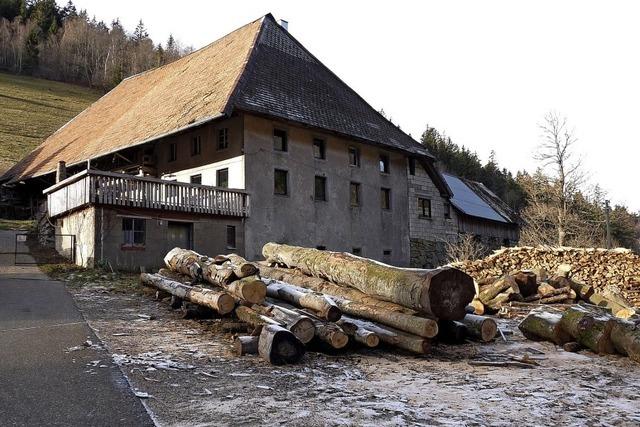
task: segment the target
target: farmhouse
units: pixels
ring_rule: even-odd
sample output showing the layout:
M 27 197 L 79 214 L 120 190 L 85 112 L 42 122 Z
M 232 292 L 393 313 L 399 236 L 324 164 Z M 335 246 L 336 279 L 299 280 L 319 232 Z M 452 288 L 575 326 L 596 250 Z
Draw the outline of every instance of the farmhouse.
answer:
M 2 177 L 4 181 L 47 196 L 47 213 L 57 233 L 77 236 L 74 250 L 76 262 L 87 267 L 103 261 L 121 268 L 155 267 L 169 249 L 177 245 L 206 253 L 238 252 L 249 258 L 259 258 L 262 245 L 268 241 L 345 251 L 401 266 L 434 264 L 442 255 L 442 247 L 432 248 L 438 255 L 423 256 L 423 242 L 455 238 L 463 215 L 448 180 L 434 168 L 434 157 L 420 144 L 386 119 L 311 54 L 269 14 L 238 29 L 211 44 L 168 65 L 129 77 L 52 135 Z

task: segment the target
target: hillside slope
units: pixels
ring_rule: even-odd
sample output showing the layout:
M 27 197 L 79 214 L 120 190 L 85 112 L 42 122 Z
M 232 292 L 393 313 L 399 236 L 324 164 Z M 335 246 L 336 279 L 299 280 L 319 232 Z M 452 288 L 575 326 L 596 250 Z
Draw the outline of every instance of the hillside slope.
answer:
M 101 96 L 101 92 L 79 86 L 41 79 L 4 73 L 0 73 L 0 175 L 25 155 L 35 148 L 48 136 L 59 128 Z

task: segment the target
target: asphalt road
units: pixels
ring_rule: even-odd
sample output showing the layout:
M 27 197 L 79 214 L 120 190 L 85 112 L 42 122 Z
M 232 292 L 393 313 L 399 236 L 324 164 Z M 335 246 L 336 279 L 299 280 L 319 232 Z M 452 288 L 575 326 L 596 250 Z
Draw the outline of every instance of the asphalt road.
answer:
M 75 351 L 66 350 L 90 340 L 94 343 L 100 343 L 84 320 L 62 283 L 49 280 L 34 266 L 14 267 L 12 255 L 0 254 L 0 426 L 22 425 L 37 426 L 59 425 L 72 426 L 150 426 L 154 425 L 139 399 L 133 394 L 120 370 L 112 362 L 108 353 L 101 349 L 84 347 Z M 0 252 L 12 251 L 14 243 L 14 232 L 0 231 Z

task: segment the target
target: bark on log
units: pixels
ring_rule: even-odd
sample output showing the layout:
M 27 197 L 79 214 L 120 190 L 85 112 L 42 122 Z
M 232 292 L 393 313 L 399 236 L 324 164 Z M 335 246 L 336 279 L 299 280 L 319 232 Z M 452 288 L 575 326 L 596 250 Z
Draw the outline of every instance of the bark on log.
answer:
M 196 252 L 189 250 L 183 249 L 176 247 L 169 251 L 166 255 L 164 259 L 165 264 L 172 270 L 186 275 L 195 279 L 202 278 L 203 270 L 201 263 L 207 259 Z
M 340 319 L 337 323 L 342 329 L 345 333 L 354 339 L 354 341 L 359 343 L 370 348 L 377 347 L 380 342 L 380 338 L 376 333 L 364 328 L 357 325 L 347 318 L 343 319 Z
M 535 294 L 537 291 L 537 287 L 538 287 L 536 275 L 534 272 L 527 270 L 522 270 L 513 275 L 513 278 L 517 284 L 521 295 L 526 298 L 528 296 Z
M 323 294 L 308 291 L 309 290 L 271 279 L 267 284 L 266 292 L 269 297 L 283 300 L 298 307 L 310 309 L 316 313 L 322 318 L 334 322 L 340 319 L 342 312 L 334 302 Z
M 620 353 L 627 356 L 636 362 L 640 363 L 640 326 L 628 321 L 620 320 L 616 320 L 611 332 L 611 339 L 614 345 L 614 348 Z
M 457 344 L 464 343 L 467 337 L 468 333 L 467 327 L 459 321 L 451 321 L 443 320 L 438 322 L 440 333 L 439 331 L 438 338 L 439 340 L 445 343 L 452 344 Z
M 494 319 L 487 317 L 470 314 L 467 314 L 460 322 L 466 326 L 468 331 L 468 334 L 485 342 L 492 341 L 496 336 L 498 329 L 497 324 Z
M 184 284 L 191 285 L 194 280 L 193 278 L 187 275 L 174 271 L 169 268 L 162 268 L 158 270 L 158 274 L 168 279 L 179 282 Z
M 258 267 L 254 264 L 249 262 L 242 257 L 236 254 L 230 254 L 225 257 L 230 261 L 233 270 L 236 277 L 241 278 L 252 276 L 258 274 Z
M 162 276 L 155 274 L 142 273 L 140 277 L 142 283 L 149 286 L 153 286 L 163 291 L 167 292 L 180 299 L 186 300 L 212 309 L 221 315 L 231 312 L 235 306 L 235 302 L 231 296 L 224 292 L 190 286 L 174 281 L 167 279 Z
M 561 317 L 561 327 L 578 342 L 586 347 L 599 354 L 610 354 L 615 352 L 611 337 L 611 331 L 615 323 L 613 319 L 604 315 L 590 311 L 581 306 L 575 306 L 566 310 Z
M 524 302 L 531 302 L 554 296 L 560 295 L 564 295 L 569 296 L 572 290 L 568 287 L 563 287 L 561 288 L 555 288 L 551 291 L 546 292 L 544 295 L 537 293 L 524 298 Z
M 313 320 L 307 316 L 301 314 L 282 306 L 271 303 L 265 303 L 268 307 L 262 307 L 268 310 L 268 315 L 285 326 L 289 330 L 304 344 L 308 343 L 315 337 L 315 324 Z M 258 311 L 262 309 L 254 305 L 253 309 Z
M 480 315 L 484 314 L 485 310 L 485 306 L 484 305 L 479 299 L 475 298 L 474 298 L 469 305 L 470 305 L 474 310 L 473 314 Z
M 270 317 L 264 315 L 256 311 L 251 308 L 244 306 L 238 306 L 235 310 L 236 316 L 242 321 L 251 325 L 255 327 L 260 327 L 268 324 L 280 326 L 284 326 L 284 324 Z
M 240 336 L 235 338 L 234 343 L 234 353 L 238 356 L 242 356 L 246 354 L 258 354 L 259 336 Z
M 273 324 L 264 325 L 260 334 L 258 346 L 258 352 L 261 357 L 272 364 L 277 365 L 289 363 L 296 363 L 302 358 L 305 352 L 304 345 L 291 332 L 284 328 Z
M 518 327 L 526 338 L 537 341 L 543 340 L 552 342 L 558 345 L 562 345 L 573 340 L 569 333 L 564 330 L 561 325 L 562 314 L 538 310 L 533 310 L 521 322 Z
M 306 274 L 327 279 L 337 283 L 353 287 L 369 295 L 397 303 L 433 316 L 437 318 L 454 320 L 464 317 L 466 305 L 472 300 L 475 293 L 473 279 L 462 271 L 454 268 L 442 268 L 431 270 L 405 269 L 390 266 L 371 260 L 349 254 L 268 243 L 263 248 L 263 254 L 268 261 L 279 263 L 292 267 L 297 267 Z
M 367 295 L 356 289 L 344 286 L 337 285 L 320 278 L 312 277 L 305 275 L 298 270 L 281 268 L 270 267 L 260 263 L 259 265 L 261 277 L 265 277 L 320 293 L 336 297 L 340 297 L 350 301 L 359 302 L 377 308 L 408 314 L 415 314 L 416 311 L 391 302 L 381 300 L 377 298 Z
M 358 326 L 375 333 L 380 339 L 380 341 L 388 345 L 403 349 L 418 354 L 428 354 L 431 349 L 431 341 L 428 339 L 420 337 L 397 330 L 389 327 L 364 320 L 358 319 L 353 319 L 349 318 L 350 321 Z
M 622 319 L 627 319 L 631 317 L 636 314 L 636 310 L 627 305 L 622 305 L 617 302 L 610 299 L 599 293 L 593 293 L 589 298 L 589 302 L 599 307 L 602 307 L 607 309 L 615 316 Z
M 483 304 L 488 305 L 499 295 L 511 289 L 511 293 L 520 293 L 518 286 L 513 277 L 509 275 L 505 275 L 500 278 L 496 281 L 481 288 L 478 298 Z
M 249 276 L 235 281 L 226 286 L 225 289 L 230 293 L 252 304 L 260 304 L 265 301 L 266 293 L 266 285 L 256 276 Z
M 321 320 L 314 319 L 315 329 L 315 336 L 317 338 L 335 349 L 342 349 L 348 344 L 349 340 L 348 335 L 339 326 L 334 323 Z

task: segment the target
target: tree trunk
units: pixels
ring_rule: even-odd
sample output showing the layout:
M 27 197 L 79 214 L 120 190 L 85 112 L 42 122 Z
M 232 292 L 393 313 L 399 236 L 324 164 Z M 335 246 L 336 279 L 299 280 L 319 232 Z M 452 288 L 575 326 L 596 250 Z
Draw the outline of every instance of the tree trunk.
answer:
M 517 284 L 521 295 L 526 298 L 528 296 L 535 294 L 537 291 L 537 287 L 538 287 L 536 275 L 533 271 L 524 270 L 520 271 L 513 275 L 513 278 Z
M 206 258 L 193 251 L 179 248 L 176 247 L 168 252 L 164 259 L 164 261 L 168 268 L 176 272 L 184 274 L 194 279 L 202 279 L 203 269 L 201 264 Z
M 224 287 L 228 292 L 237 297 L 252 304 L 260 304 L 265 301 L 266 293 L 266 285 L 256 276 L 249 276 L 235 281 Z
M 524 298 L 524 302 L 532 302 L 546 298 L 559 295 L 564 295 L 568 297 L 572 292 L 571 288 L 567 287 L 558 288 L 548 291 L 544 294 L 537 293 Z
M 306 316 L 282 306 L 270 303 L 266 303 L 268 307 L 262 307 L 268 311 L 268 315 L 277 321 L 283 323 L 287 329 L 291 331 L 304 345 L 308 343 L 315 337 L 315 324 L 313 320 L 307 316 Z M 261 309 L 257 306 L 253 306 L 255 311 L 259 311 Z
M 620 320 L 616 320 L 611 332 L 611 339 L 616 350 L 620 353 L 627 356 L 636 362 L 640 363 L 640 326 L 637 325 L 631 322 Z
M 407 314 L 415 314 L 416 311 L 391 302 L 381 300 L 365 294 L 358 290 L 353 288 L 337 285 L 320 278 L 310 277 L 297 270 L 280 268 L 269 267 L 263 264 L 259 264 L 260 273 L 261 277 L 265 277 L 282 282 L 327 295 L 339 297 L 352 301 L 359 302 L 374 307 L 396 312 L 401 312 Z
M 513 277 L 509 275 L 505 275 L 500 278 L 494 282 L 485 286 L 481 288 L 478 298 L 483 304 L 487 305 L 493 300 L 500 294 L 510 289 L 515 293 L 519 293 L 519 288 Z
M 431 349 L 431 344 L 430 340 L 410 334 L 388 327 L 363 320 L 350 318 L 349 321 L 360 327 L 375 333 L 380 339 L 385 344 L 403 349 L 418 354 L 428 354 Z
M 440 332 L 438 335 L 438 340 L 445 343 L 452 344 L 459 344 L 464 343 L 467 337 L 468 333 L 467 327 L 459 321 L 451 321 L 443 320 L 438 323 L 439 325 Z
M 159 269 L 157 274 L 174 281 L 189 285 L 195 280 L 189 276 L 172 270 L 168 268 Z
M 612 318 L 596 313 L 590 311 L 580 306 L 575 306 L 566 310 L 562 316 L 561 321 L 561 327 L 579 343 L 599 354 L 610 354 L 615 352 L 613 344 L 611 340 L 611 331 L 615 323 Z
M 231 264 L 233 270 L 236 277 L 241 278 L 252 276 L 258 274 L 258 267 L 254 264 L 249 262 L 242 257 L 236 254 L 228 254 L 227 257 Z
M 460 270 L 453 268 L 442 268 L 431 270 L 405 269 L 390 266 L 371 260 L 354 256 L 350 254 L 268 243 L 263 248 L 263 254 L 268 261 L 298 268 L 306 274 L 323 278 L 358 289 L 364 293 L 408 307 L 438 318 L 455 320 L 464 317 L 466 305 L 471 301 L 475 293 L 472 278 Z
M 484 305 L 479 299 L 475 298 L 474 298 L 469 305 L 469 306 L 473 308 L 473 314 L 480 315 L 484 314 L 485 310 L 485 306 Z
M 314 320 L 315 328 L 315 335 L 317 338 L 335 349 L 342 349 L 347 345 L 349 340 L 348 336 L 339 326 L 334 323 L 321 320 Z
M 271 280 L 268 284 L 266 290 L 267 296 L 285 301 L 298 307 L 310 309 L 316 313 L 322 318 L 334 322 L 340 319 L 342 312 L 335 303 L 324 295 L 319 293 L 311 292 L 309 290 L 278 281 Z
M 605 296 L 601 294 L 597 293 L 593 293 L 589 298 L 589 302 L 599 307 L 602 307 L 608 309 L 615 316 L 622 319 L 627 319 L 631 317 L 636 314 L 636 310 L 628 305 L 624 305 Z
M 562 345 L 573 340 L 571 336 L 562 328 L 561 323 L 562 314 L 558 313 L 553 313 L 539 310 L 541 311 L 531 311 L 521 322 L 518 326 L 521 331 L 526 338 L 537 341 L 543 340 L 552 342 L 558 345 Z
M 304 356 L 305 350 L 304 345 L 289 331 L 277 325 L 270 324 L 264 326 L 260 334 L 258 346 L 258 352 L 261 357 L 272 364 L 277 365 L 289 363 L 296 363 Z
M 235 308 L 235 313 L 238 319 L 255 327 L 260 327 L 269 324 L 281 326 L 284 326 L 283 323 L 257 312 L 251 308 L 244 306 L 239 306 Z
M 241 356 L 247 354 L 258 354 L 259 336 L 240 336 L 235 338 L 234 343 L 234 352 L 237 356 Z
M 380 338 L 376 333 L 369 330 L 365 328 L 359 326 L 352 322 L 348 319 L 340 319 L 337 323 L 343 330 L 346 334 L 354 339 L 354 341 L 359 343 L 367 347 L 373 348 L 378 346 L 380 342 Z
M 174 281 L 165 278 L 157 274 L 150 274 L 142 273 L 140 277 L 142 283 L 149 286 L 153 286 L 177 297 L 212 309 L 221 315 L 231 312 L 235 306 L 235 302 L 231 296 L 225 292 L 190 286 Z
M 497 323 L 492 318 L 471 314 L 467 314 L 460 322 L 466 326 L 468 331 L 468 334 L 485 342 L 493 341 L 498 331 Z

